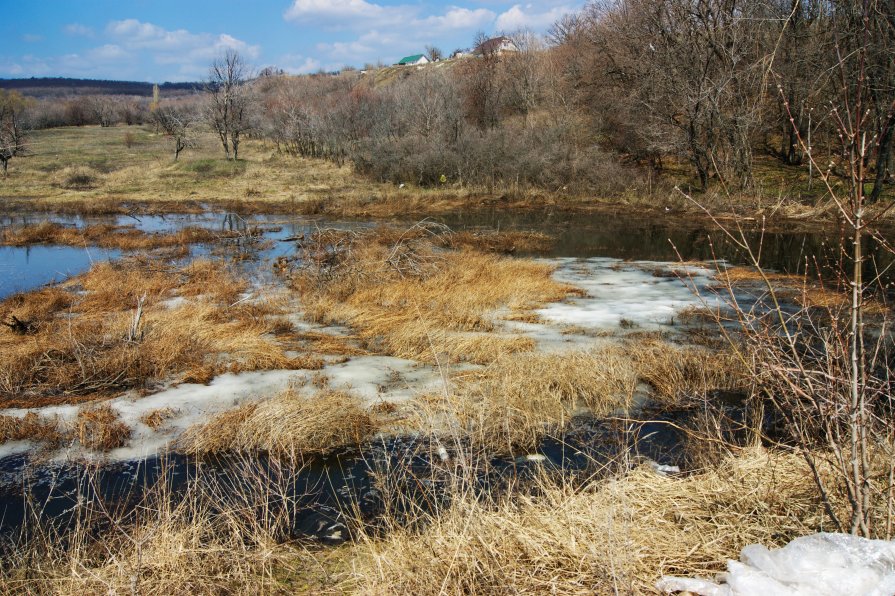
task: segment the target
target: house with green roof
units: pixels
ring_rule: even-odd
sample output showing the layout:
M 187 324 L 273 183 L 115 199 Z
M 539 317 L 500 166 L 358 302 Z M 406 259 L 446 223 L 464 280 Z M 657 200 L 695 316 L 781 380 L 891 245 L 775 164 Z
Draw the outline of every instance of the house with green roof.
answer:
M 416 54 L 418 55 L 413 55 L 402 58 L 396 65 L 422 65 L 426 64 L 430 62 L 428 58 L 423 54 Z

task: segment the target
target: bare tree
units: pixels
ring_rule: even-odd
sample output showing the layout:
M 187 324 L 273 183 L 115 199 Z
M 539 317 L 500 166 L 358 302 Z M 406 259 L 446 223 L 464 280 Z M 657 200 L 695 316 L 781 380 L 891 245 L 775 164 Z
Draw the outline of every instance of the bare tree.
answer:
M 110 127 L 115 125 L 118 114 L 118 102 L 112 97 L 105 95 L 97 95 L 87 98 L 87 106 L 91 113 L 93 120 L 100 124 L 101 127 Z
M 26 144 L 29 133 L 25 113 L 28 103 L 18 92 L 0 89 L 0 163 L 2 163 L 4 177 L 8 176 L 8 162 L 14 157 L 23 155 L 26 150 Z
M 208 120 L 214 131 L 218 134 L 228 160 L 232 158 L 237 159 L 242 134 L 250 128 L 249 108 L 251 103 L 249 86 L 247 82 L 250 76 L 249 68 L 239 54 L 233 50 L 227 50 L 223 56 L 213 62 L 205 88 L 209 97 Z
M 190 106 L 160 106 L 152 113 L 152 120 L 163 133 L 173 141 L 175 161 L 179 158 L 179 154 L 185 149 L 194 145 L 193 132 L 198 116 Z
M 425 47 L 426 55 L 431 62 L 435 62 L 440 61 L 443 57 L 443 53 L 441 49 L 433 45 L 428 45 Z

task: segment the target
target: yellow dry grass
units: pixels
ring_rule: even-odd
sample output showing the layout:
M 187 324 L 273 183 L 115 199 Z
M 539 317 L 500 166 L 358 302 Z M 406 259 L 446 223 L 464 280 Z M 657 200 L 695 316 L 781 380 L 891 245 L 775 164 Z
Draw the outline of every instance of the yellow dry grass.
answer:
M 208 422 L 189 429 L 180 440 L 180 447 L 187 452 L 200 454 L 224 452 L 258 452 L 307 455 L 325 453 L 338 448 L 360 444 L 371 436 L 376 427 L 374 420 L 366 411 L 357 397 L 344 392 L 325 390 L 310 396 L 300 395 L 291 389 L 272 398 L 259 402 L 244 405 L 216 416 Z
M 161 262 L 126 261 L 97 264 L 88 272 L 65 283 L 65 289 L 57 287 L 12 297 L 0 303 L 0 315 L 5 321 L 14 315 L 33 324 L 32 331 L 23 335 L 6 328 L 0 329 L 0 397 L 6 406 L 32 407 L 54 403 L 72 403 L 113 395 L 129 389 L 149 389 L 155 384 L 184 373 L 188 379 L 200 370 L 214 373 L 274 369 L 319 368 L 321 362 L 306 355 L 287 356 L 285 347 L 270 334 L 275 324 L 267 315 L 279 314 L 282 304 L 275 300 L 236 303 L 246 285 L 229 274 L 222 264 L 201 260 L 182 268 L 173 268 Z M 141 315 L 134 330 L 137 306 L 144 297 Z M 166 299 L 185 298 L 182 303 L 166 304 Z
M 822 284 L 803 275 L 785 274 L 775 272 L 761 271 L 754 267 L 738 266 L 722 270 L 717 277 L 722 283 L 734 286 L 746 284 L 763 286 L 768 282 L 780 296 L 794 301 L 803 307 L 827 309 L 834 314 L 850 305 L 852 300 L 851 288 L 847 284 L 833 285 Z M 864 311 L 869 314 L 882 314 L 890 311 L 888 306 L 874 299 L 865 299 Z
M 651 592 L 655 581 L 663 574 L 706 575 L 718 571 L 744 546 L 755 541 L 774 546 L 822 527 L 823 511 L 816 498 L 807 467 L 801 457 L 753 449 L 726 460 L 720 467 L 690 476 L 663 477 L 645 466 L 612 480 L 578 488 L 547 479 L 541 481 L 534 496 L 516 496 L 483 501 L 470 497 L 456 499 L 451 508 L 420 533 L 398 530 L 381 541 L 372 537 L 356 549 L 353 592 L 363 594 L 516 594 L 521 593 L 574 594 Z
M 42 444 L 48 447 L 56 447 L 68 438 L 68 434 L 60 424 L 58 418 L 48 418 L 29 411 L 25 416 L 21 417 L 6 415 L 0 415 L 0 443 L 11 441 L 27 440 Z
M 626 346 L 626 351 L 634 366 L 640 379 L 651 386 L 654 398 L 662 402 L 674 404 L 687 397 L 704 395 L 707 391 L 744 389 L 748 383 L 748 368 L 733 351 L 728 349 L 716 350 L 704 348 L 677 346 L 664 341 L 647 340 L 631 342 Z
M 118 413 L 105 403 L 99 406 L 83 408 L 78 412 L 75 423 L 78 440 L 82 446 L 88 449 L 100 451 L 106 451 L 123 446 L 131 436 L 133 430 L 121 421 Z
M 504 453 L 535 448 L 545 433 L 559 429 L 575 415 L 586 412 L 604 416 L 629 404 L 637 383 L 636 372 L 629 358 L 617 348 L 596 349 L 558 354 L 516 354 L 501 356 L 483 369 L 467 373 L 456 380 L 448 396 L 432 395 L 419 400 L 418 425 L 435 424 L 432 432 L 444 431 L 438 427 L 444 419 L 456 421 L 466 439 L 490 452 Z
M 395 356 L 432 363 L 444 357 L 450 360 L 486 363 L 504 354 L 530 351 L 535 343 L 528 337 L 494 332 L 498 311 L 528 312 L 546 303 L 560 300 L 579 290 L 552 279 L 552 266 L 529 260 L 507 258 L 469 250 L 445 251 L 435 246 L 440 240 L 400 233 L 385 229 L 355 236 L 333 235 L 317 241 L 328 246 L 337 246 L 335 256 L 329 249 L 311 254 L 308 260 L 317 267 L 301 271 L 293 279 L 293 285 L 300 293 L 308 315 L 313 320 L 351 326 L 368 346 Z

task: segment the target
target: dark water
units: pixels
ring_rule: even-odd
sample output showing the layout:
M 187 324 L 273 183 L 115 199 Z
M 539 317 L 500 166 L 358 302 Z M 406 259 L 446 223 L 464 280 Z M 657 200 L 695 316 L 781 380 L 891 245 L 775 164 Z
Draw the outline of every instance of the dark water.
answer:
M 28 533 L 26 520 L 35 514 L 63 532 L 77 524 L 93 524 L 100 532 L 108 520 L 103 510 L 125 515 L 140 507 L 154 508 L 153 489 L 164 485 L 166 498 L 178 501 L 194 490 L 213 495 L 220 509 L 258 510 L 258 514 L 271 516 L 271 508 L 286 517 L 283 539 L 305 539 L 330 544 L 348 540 L 360 523 L 368 532 L 380 529 L 383 514 L 388 511 L 388 520 L 413 524 L 421 512 L 431 514 L 448 505 L 459 474 L 478 494 L 492 496 L 511 486 L 524 490 L 536 472 L 560 475 L 568 482 L 581 483 L 637 464 L 686 466 L 686 434 L 680 430 L 699 414 L 695 409 L 648 413 L 646 422 L 576 418 L 562 434 L 548 437 L 535 452 L 511 457 L 491 457 L 472 452 L 467 445 L 442 445 L 429 439 L 395 438 L 371 442 L 358 450 L 343 451 L 311 460 L 268 457 L 264 455 L 193 458 L 177 453 L 102 467 L 71 463 L 32 465 L 26 456 L 8 457 L 0 466 L 0 547 L 11 548 Z

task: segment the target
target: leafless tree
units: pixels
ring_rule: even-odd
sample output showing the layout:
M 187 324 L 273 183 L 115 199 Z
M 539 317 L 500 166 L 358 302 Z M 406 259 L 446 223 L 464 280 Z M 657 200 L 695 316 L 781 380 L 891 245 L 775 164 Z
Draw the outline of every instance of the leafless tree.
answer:
M 25 112 L 29 102 L 17 92 L 0 89 L 0 163 L 2 163 L 4 177 L 8 176 L 8 162 L 14 157 L 23 155 L 26 151 L 29 129 Z
M 443 57 L 443 53 L 441 49 L 433 45 L 427 45 L 425 48 L 427 57 L 431 62 L 435 62 L 440 61 Z
M 237 159 L 241 137 L 250 127 L 249 109 L 251 102 L 248 80 L 250 76 L 249 68 L 237 51 L 227 50 L 224 55 L 213 62 L 205 88 L 209 98 L 207 119 L 214 131 L 218 134 L 227 159 Z
M 152 113 L 152 119 L 160 131 L 172 140 L 174 147 L 175 162 L 183 150 L 194 145 L 194 128 L 198 118 L 196 111 L 189 106 L 160 106 Z

